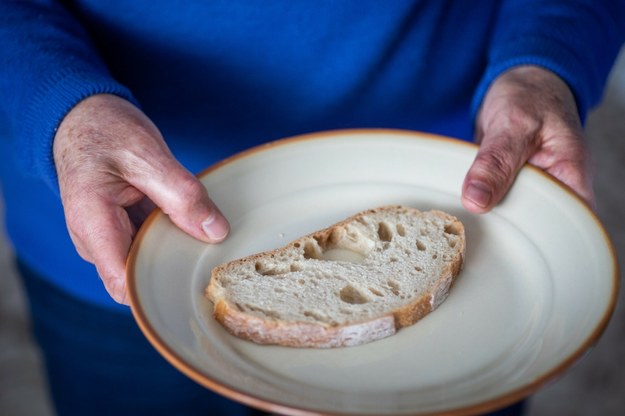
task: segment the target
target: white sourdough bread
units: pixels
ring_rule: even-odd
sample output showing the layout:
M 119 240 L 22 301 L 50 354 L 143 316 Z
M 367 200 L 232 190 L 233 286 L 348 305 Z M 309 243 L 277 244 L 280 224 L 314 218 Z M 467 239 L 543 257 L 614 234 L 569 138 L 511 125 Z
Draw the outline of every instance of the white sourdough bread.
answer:
M 440 305 L 446 298 L 453 281 L 462 267 L 465 249 L 464 225 L 456 218 L 441 211 L 422 212 L 414 208 L 399 206 L 386 206 L 359 213 L 339 223 L 296 240 L 281 248 L 232 261 L 214 268 L 205 294 L 214 304 L 214 317 L 228 330 L 236 336 L 263 344 L 322 348 L 359 345 L 392 335 L 399 329 L 414 323 Z

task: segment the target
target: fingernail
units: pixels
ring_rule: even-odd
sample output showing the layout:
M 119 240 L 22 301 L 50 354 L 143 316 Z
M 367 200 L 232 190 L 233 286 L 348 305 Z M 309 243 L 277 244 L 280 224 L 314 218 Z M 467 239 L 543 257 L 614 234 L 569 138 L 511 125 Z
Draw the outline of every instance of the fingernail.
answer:
M 471 182 L 467 188 L 465 194 L 465 198 L 469 200 L 478 206 L 482 208 L 486 208 L 490 203 L 492 196 L 490 189 L 484 184 L 480 182 Z
M 203 230 L 210 240 L 217 242 L 222 241 L 228 234 L 230 229 L 227 220 L 220 214 L 218 213 L 206 219 L 202 224 Z

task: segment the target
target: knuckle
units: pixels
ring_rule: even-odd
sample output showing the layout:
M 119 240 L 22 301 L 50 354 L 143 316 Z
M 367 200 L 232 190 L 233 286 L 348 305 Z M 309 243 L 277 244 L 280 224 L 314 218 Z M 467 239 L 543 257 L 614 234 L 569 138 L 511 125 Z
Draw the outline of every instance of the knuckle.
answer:
M 490 182 L 495 182 L 499 183 L 504 182 L 508 183 L 515 173 L 516 169 L 516 164 L 511 155 L 510 151 L 501 147 L 494 147 L 486 151 L 480 152 L 476 158 L 476 165 L 481 173 L 486 177 L 491 178 Z
M 85 227 L 83 222 L 80 208 L 73 204 L 64 203 L 64 208 L 66 225 L 72 239 L 80 242 L 84 241 L 87 233 L 87 228 Z
M 483 130 L 488 131 L 492 134 L 504 134 L 519 136 L 527 136 L 535 134 L 541 127 L 543 123 L 543 116 L 535 104 L 528 102 L 519 102 L 520 100 L 513 97 L 501 96 L 492 104 L 494 108 L 488 115 L 484 121 Z
M 199 180 L 190 174 L 188 175 L 184 175 L 176 184 L 178 199 L 182 204 L 187 206 L 191 209 L 198 205 L 202 205 L 206 202 L 207 196 L 206 190 Z
M 506 131 L 513 132 L 518 132 L 523 135 L 533 134 L 539 130 L 542 124 L 540 118 L 537 114 L 536 109 L 532 108 L 529 109 L 523 106 L 513 106 L 507 111 L 507 116 L 502 118 L 503 127 Z

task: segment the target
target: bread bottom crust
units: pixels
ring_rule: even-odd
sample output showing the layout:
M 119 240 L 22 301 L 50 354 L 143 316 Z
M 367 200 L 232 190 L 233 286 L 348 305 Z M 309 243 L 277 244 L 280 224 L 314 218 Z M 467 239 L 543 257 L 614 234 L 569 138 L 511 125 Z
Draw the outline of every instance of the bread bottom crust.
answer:
M 392 314 L 376 318 L 372 320 L 349 325 L 337 326 L 325 326 L 302 322 L 297 323 L 291 322 L 267 321 L 237 310 L 221 299 L 215 306 L 214 316 L 225 328 L 235 336 L 261 344 L 275 344 L 293 347 L 316 348 L 329 348 L 361 345 L 393 335 L 397 331 L 394 317 Z

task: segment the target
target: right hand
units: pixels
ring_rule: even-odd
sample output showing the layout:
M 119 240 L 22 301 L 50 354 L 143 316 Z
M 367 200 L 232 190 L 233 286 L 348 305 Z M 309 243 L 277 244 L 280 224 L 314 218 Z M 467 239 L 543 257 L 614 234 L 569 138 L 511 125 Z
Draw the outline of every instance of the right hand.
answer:
M 142 112 L 129 102 L 116 96 L 103 94 L 89 97 L 77 104 L 61 122 L 54 139 L 53 151 L 67 226 L 74 245 L 82 258 L 94 264 L 110 296 L 119 303 L 127 304 L 125 264 L 130 245 L 138 227 L 155 204 L 180 228 L 195 238 L 208 243 L 220 243 L 229 233 L 229 223 L 211 200 L 202 184 L 174 158 L 156 127 Z

